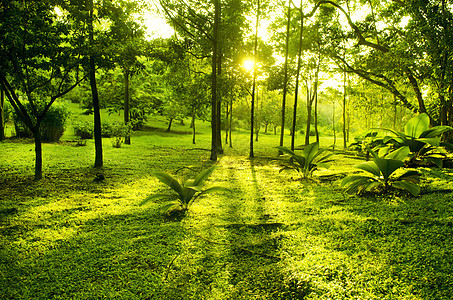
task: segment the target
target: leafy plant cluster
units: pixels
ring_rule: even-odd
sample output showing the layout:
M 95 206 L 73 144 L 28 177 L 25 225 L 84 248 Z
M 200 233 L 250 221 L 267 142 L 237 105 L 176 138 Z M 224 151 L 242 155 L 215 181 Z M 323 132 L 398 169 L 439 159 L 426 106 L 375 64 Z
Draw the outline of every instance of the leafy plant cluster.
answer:
M 420 192 L 420 187 L 418 184 L 420 180 L 420 173 L 415 170 L 407 170 L 402 167 L 409 166 L 415 167 L 428 163 L 430 163 L 442 168 L 443 160 L 446 156 L 445 152 L 441 147 L 441 138 L 443 134 L 453 129 L 448 126 L 437 126 L 429 128 L 430 121 L 428 115 L 424 114 L 420 114 L 407 122 L 404 133 L 389 129 L 383 129 L 393 134 L 382 137 L 377 137 L 378 131 L 372 130 L 363 137 L 359 138 L 352 146 L 361 150 L 364 149 L 373 156 L 373 160 L 357 165 L 356 168 L 366 172 L 367 174 L 351 175 L 344 178 L 341 185 L 346 188 L 346 191 L 362 194 L 368 192 L 387 192 L 390 188 L 394 188 L 406 191 L 416 197 Z
M 161 208 L 169 215 L 184 215 L 187 211 L 190 205 L 199 197 L 207 193 L 220 192 L 229 192 L 229 189 L 219 186 L 213 186 L 203 190 L 203 186 L 208 178 L 217 167 L 213 166 L 202 171 L 193 179 L 187 179 L 180 182 L 165 172 L 155 172 L 154 174 L 157 178 L 157 179 L 171 188 L 171 192 L 163 194 L 153 194 L 144 199 L 139 205 L 143 205 L 152 200 L 163 199 L 166 204 Z
M 329 168 L 330 166 L 329 162 L 333 161 L 332 160 L 333 153 L 323 153 L 329 148 L 319 148 L 319 142 L 314 142 L 305 147 L 301 155 L 297 154 L 293 151 L 285 147 L 277 147 L 283 154 L 282 158 L 278 160 L 282 162 L 283 166 L 280 170 L 280 172 L 287 170 L 293 170 L 299 173 L 303 179 L 310 178 L 315 170 L 319 168 Z
M 123 123 L 119 122 L 114 122 L 110 123 L 108 122 L 104 122 L 101 128 L 101 132 L 102 137 L 109 138 L 123 137 L 128 134 L 130 134 L 131 128 Z M 94 127 L 93 122 L 84 121 L 80 121 L 73 124 L 74 134 L 81 139 L 93 139 L 93 129 Z

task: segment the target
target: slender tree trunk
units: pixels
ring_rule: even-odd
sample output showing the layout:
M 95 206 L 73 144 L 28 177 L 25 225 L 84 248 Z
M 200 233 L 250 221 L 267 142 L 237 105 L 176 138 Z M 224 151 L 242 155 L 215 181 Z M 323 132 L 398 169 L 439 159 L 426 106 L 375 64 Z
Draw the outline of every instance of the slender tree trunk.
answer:
M 219 32 L 220 10 L 220 5 L 219 0 L 214 0 L 215 12 L 213 28 L 212 49 L 212 58 L 211 67 L 212 71 L 211 78 L 211 126 L 211 151 L 210 160 L 215 161 L 217 160 L 218 153 L 217 144 L 218 146 L 217 135 L 217 93 L 217 70 L 218 42 Z
M 335 101 L 333 101 L 332 114 L 332 125 L 334 140 L 333 145 L 333 149 L 335 149 L 336 141 L 336 137 L 335 120 Z
M 169 121 L 168 126 L 166 130 L 166 132 L 170 132 L 173 120 L 173 118 L 170 118 Z
M 3 141 L 5 138 L 5 122 L 4 105 L 4 100 L 5 98 L 3 89 L 0 85 L 0 141 Z
M 32 130 L 34 138 L 35 148 L 35 169 L 34 180 L 38 180 L 42 179 L 42 144 L 41 137 L 40 122 L 37 122 L 36 126 Z
M 344 73 L 344 78 L 343 83 L 344 87 L 343 94 L 343 117 L 343 148 L 345 149 L 347 148 L 347 144 L 346 125 L 346 107 L 347 103 L 346 98 L 346 68 L 345 66 Z
M 397 130 L 396 126 L 397 118 L 397 106 L 396 97 L 397 96 L 393 95 L 394 107 L 394 111 L 393 126 L 393 130 Z
M 101 122 L 99 100 L 98 92 L 96 82 L 96 78 L 95 59 L 93 54 L 91 52 L 89 60 L 90 67 L 89 70 L 90 85 L 92 94 L 92 98 L 94 115 L 94 128 L 95 150 L 95 162 L 94 167 L 99 168 L 103 166 L 102 140 L 101 131 Z M 94 48 L 93 16 L 94 16 L 93 0 L 91 0 L 90 15 L 88 27 L 89 33 L 89 42 L 91 47 Z
M 318 127 L 318 93 L 316 88 L 314 96 L 315 96 L 314 104 L 315 102 L 314 111 L 314 125 L 316 138 L 316 142 L 319 144 L 320 141 Z
M 285 120 L 286 106 L 287 87 L 288 79 L 288 67 L 289 45 L 290 26 L 291 16 L 291 1 L 292 0 L 288 1 L 287 18 L 287 24 L 285 42 L 285 52 L 284 73 L 284 77 L 283 94 L 281 114 L 281 125 L 280 142 L 280 146 L 283 147 L 284 143 Z M 279 151 L 279 155 L 283 154 L 281 153 L 283 152 Z
M 302 46 L 303 36 L 304 22 L 303 24 L 304 17 L 302 13 L 301 14 L 301 23 L 300 27 L 299 46 L 298 55 L 297 72 L 296 77 L 295 98 L 294 103 L 293 118 L 292 131 L 291 146 L 291 150 L 294 151 L 295 145 L 295 135 L 297 116 L 297 105 L 298 95 L 299 85 L 299 81 L 301 66 Z
M 217 150 L 219 154 L 223 154 L 224 153 L 222 145 L 222 136 L 221 132 L 222 124 L 221 102 L 222 94 L 221 84 L 222 68 L 222 57 L 221 40 L 220 36 L 219 37 L 218 47 L 217 66 L 217 95 L 216 99 L 217 103 L 216 108 L 216 115 L 217 119 L 216 132 Z M 220 35 L 220 25 L 221 20 L 219 20 L 219 35 Z M 221 15 L 221 12 L 218 13 Z
M 311 92 L 307 81 L 307 120 L 305 136 L 305 144 L 306 146 L 310 144 L 310 133 L 311 129 L 312 111 L 312 101 L 313 95 L 312 97 Z
M 191 126 L 193 133 L 193 144 L 196 144 L 196 134 L 195 117 L 195 108 L 192 113 L 192 117 Z
M 130 105 L 129 86 L 129 79 L 130 75 L 129 70 L 124 70 L 124 80 L 125 90 L 124 109 L 124 122 L 127 127 L 129 124 L 129 119 L 130 115 L 129 111 Z M 131 141 L 129 131 L 128 129 L 125 138 L 125 144 L 131 145 Z
M 231 98 L 230 103 L 230 113 L 229 130 L 229 138 L 230 144 L 229 142 L 230 148 L 234 147 L 232 145 L 232 131 L 233 117 L 232 119 L 233 113 L 233 98 Z
M 250 153 L 249 155 L 252 159 L 254 156 L 254 143 L 253 145 L 254 139 L 254 134 L 255 112 L 255 100 L 256 80 L 257 76 L 256 63 L 257 58 L 258 30 L 259 24 L 260 4 L 260 0 L 258 0 L 257 3 L 257 11 L 255 29 L 254 51 L 254 55 L 253 78 L 252 95 L 251 104 L 251 117 L 250 121 L 251 125 L 250 142 Z
M 229 110 L 229 106 L 227 102 L 226 108 L 225 123 L 225 145 L 229 144 L 228 143 L 228 134 L 230 125 L 229 122 L 229 115 L 230 111 Z

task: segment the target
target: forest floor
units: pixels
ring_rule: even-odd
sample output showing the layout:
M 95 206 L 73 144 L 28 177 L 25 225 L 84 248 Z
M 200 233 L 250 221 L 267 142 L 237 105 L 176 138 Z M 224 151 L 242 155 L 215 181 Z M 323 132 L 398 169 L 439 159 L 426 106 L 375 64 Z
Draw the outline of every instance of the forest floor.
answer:
M 312 180 L 300 180 L 295 173 L 279 173 L 278 165 L 269 162 L 276 156 L 277 135 L 262 135 L 256 144 L 255 159 L 248 159 L 248 133 L 233 132 L 233 149 L 225 144 L 225 152 L 216 164 L 220 167 L 212 174 L 207 184 L 224 186 L 232 191 L 228 194 L 211 194 L 198 198 L 181 221 L 168 219 L 160 210 L 161 202 L 151 202 L 143 206 L 138 205 L 146 196 L 169 190 L 151 174 L 156 171 L 165 171 L 179 178 L 194 175 L 186 166 L 199 170 L 210 166 L 208 124 L 201 124 L 197 144 L 192 146 L 189 126 L 177 125 L 174 132 L 166 133 L 164 120 L 156 120 L 151 129 L 134 134 L 131 145 L 114 148 L 108 139 L 104 139 L 104 166 L 100 171 L 91 167 L 94 162 L 94 143 L 90 140 L 84 147 L 77 147 L 70 134 L 62 142 L 44 145 L 44 179 L 33 182 L 34 146 L 31 141 L 9 139 L 0 144 L 0 299 L 96 299 L 100 298 L 115 299 L 451 299 L 453 295 L 453 216 L 452 169 L 423 169 L 421 196 L 416 197 L 400 194 L 360 197 L 344 193 L 340 187 L 341 178 L 354 171 L 353 166 L 362 160 L 349 153 L 338 152 L 331 169 L 316 171 Z

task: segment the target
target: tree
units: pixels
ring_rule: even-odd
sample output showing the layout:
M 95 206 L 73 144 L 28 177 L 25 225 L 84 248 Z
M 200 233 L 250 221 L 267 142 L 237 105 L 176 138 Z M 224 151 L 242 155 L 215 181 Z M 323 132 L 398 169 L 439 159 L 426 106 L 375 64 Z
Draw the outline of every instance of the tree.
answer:
M 0 141 L 3 141 L 5 138 L 5 124 L 4 99 L 4 92 L 2 87 L 0 85 Z
M 69 23 L 65 15 L 56 14 L 56 7 L 53 1 L 4 1 L 0 10 L 0 56 L 4 59 L 0 60 L 0 85 L 11 105 L 32 133 L 35 143 L 35 180 L 42 179 L 42 162 L 41 123 L 48 110 L 57 99 L 63 96 L 76 86 L 85 77 L 79 76 L 80 54 L 80 45 L 75 38 L 78 33 Z M 27 110 L 23 102 L 28 102 L 32 111 Z
M 109 36 L 113 41 L 108 50 L 113 57 L 114 62 L 119 65 L 123 73 L 124 79 L 124 123 L 129 127 L 130 117 L 130 78 L 145 66 L 139 61 L 139 57 L 145 55 L 145 51 L 146 47 L 144 38 L 145 30 L 135 21 L 134 14 L 138 13 L 140 8 L 135 2 L 125 1 L 120 1 L 114 5 L 113 4 L 106 9 L 112 21 L 109 32 Z M 130 133 L 125 136 L 125 144 L 130 144 Z

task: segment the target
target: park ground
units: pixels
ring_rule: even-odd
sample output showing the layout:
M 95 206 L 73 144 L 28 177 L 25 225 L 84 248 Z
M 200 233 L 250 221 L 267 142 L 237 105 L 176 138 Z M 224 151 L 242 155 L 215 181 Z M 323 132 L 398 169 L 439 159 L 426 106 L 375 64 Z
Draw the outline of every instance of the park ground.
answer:
M 217 167 L 206 185 L 219 185 L 230 189 L 231 193 L 210 194 L 197 199 L 183 219 L 169 219 L 161 210 L 162 203 L 153 202 L 140 206 L 140 202 L 150 194 L 166 192 L 167 188 L 152 175 L 156 171 L 165 171 L 181 179 L 214 164 L 209 159 L 210 138 L 208 121 L 197 124 L 197 144 L 193 145 L 188 125 L 175 124 L 172 132 L 165 132 L 166 120 L 152 116 L 145 130 L 134 133 L 131 145 L 113 148 L 110 139 L 104 139 L 104 167 L 100 170 L 94 169 L 94 143 L 90 139 L 85 146 L 79 146 L 69 126 L 61 142 L 43 145 L 44 180 L 33 181 L 34 147 L 32 141 L 11 139 L 0 144 L 0 299 L 346 299 L 451 299 L 453 295 L 453 193 L 451 189 L 453 169 L 423 168 L 421 196 L 414 197 L 401 193 L 361 197 L 345 193 L 340 187 L 341 178 L 355 171 L 353 166 L 364 159 L 351 152 L 338 151 L 330 169 L 316 171 L 312 180 L 301 180 L 294 172 L 279 173 L 279 165 L 271 162 L 277 155 L 278 136 L 262 133 L 256 143 L 255 159 L 248 158 L 248 131 L 233 131 L 233 149 L 224 144 L 225 152 L 216 163 Z M 333 140 L 323 137 L 320 144 L 327 147 Z

